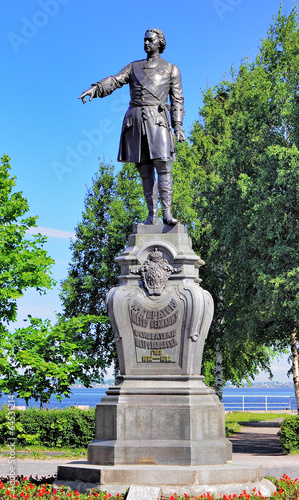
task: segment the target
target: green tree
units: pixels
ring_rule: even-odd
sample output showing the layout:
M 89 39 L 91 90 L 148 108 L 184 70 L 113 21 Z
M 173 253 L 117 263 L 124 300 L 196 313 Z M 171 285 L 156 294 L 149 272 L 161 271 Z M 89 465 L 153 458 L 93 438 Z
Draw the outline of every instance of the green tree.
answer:
M 99 355 L 94 353 L 94 340 L 90 335 L 90 330 L 99 322 L 105 323 L 106 319 L 98 316 L 82 315 L 75 318 L 66 319 L 59 317 L 56 325 L 52 326 L 49 320 L 42 321 L 41 319 L 29 317 L 29 326 L 18 328 L 15 332 L 7 334 L 7 344 L 11 367 L 10 375 L 5 382 L 4 393 L 16 393 L 28 403 L 30 398 L 39 401 L 41 408 L 49 403 L 51 396 L 55 396 L 60 402 L 63 396 L 68 397 L 71 392 L 71 385 L 77 380 L 83 383 L 85 387 L 91 387 L 92 382 L 103 382 L 100 370 L 105 368 L 104 359 Z
M 220 176 L 220 172 L 215 167 L 215 159 L 217 151 L 213 142 L 211 133 L 196 122 L 191 136 L 192 146 L 187 143 L 183 145 L 177 145 L 177 161 L 174 165 L 174 196 L 175 214 L 187 227 L 192 240 L 193 249 L 206 260 L 206 265 L 200 269 L 200 275 L 203 279 L 202 286 L 211 292 L 215 303 L 215 310 L 214 319 L 205 345 L 202 370 L 207 384 L 215 387 L 221 398 L 222 386 L 229 380 L 238 385 L 245 379 L 253 379 L 260 369 L 270 371 L 271 360 L 274 354 L 273 350 L 261 343 L 257 343 L 251 338 L 245 324 L 240 332 L 226 326 L 227 306 L 226 286 L 229 279 L 234 280 L 227 271 L 230 260 L 230 252 L 225 253 L 221 243 L 221 237 L 222 223 L 217 221 L 221 213 L 223 182 Z M 237 230 L 242 234 L 242 224 Z M 222 377 L 216 376 L 219 370 Z M 239 310 L 240 318 L 243 312 Z
M 196 123 L 192 132 L 192 142 L 199 150 L 209 144 L 208 154 L 205 159 L 206 170 L 214 169 L 219 182 L 205 190 L 207 204 L 201 210 L 201 217 L 207 220 L 211 230 L 206 235 L 210 241 L 206 273 L 214 281 L 215 291 L 209 288 L 216 299 L 216 312 L 214 326 L 215 343 L 214 352 L 219 348 L 226 368 L 230 351 L 236 346 L 245 352 L 245 359 L 251 351 L 261 367 L 269 368 L 271 353 L 283 350 L 292 341 L 292 350 L 296 351 L 298 323 L 298 257 L 297 251 L 298 233 L 298 92 L 299 76 L 298 72 L 299 36 L 296 8 L 288 15 L 283 15 L 280 8 L 254 62 L 246 61 L 241 64 L 237 74 L 232 71 L 231 80 L 222 82 L 213 89 L 209 88 L 204 92 L 204 105 L 200 112 L 202 120 Z M 299 367 L 293 364 L 294 374 Z M 259 366 L 253 363 L 252 368 Z
M 26 231 L 32 227 L 36 227 L 36 217 L 28 216 L 29 205 L 21 191 L 14 191 L 16 177 L 11 177 L 9 158 L 5 154 L 1 160 L 0 171 L 0 370 L 1 374 L 0 385 L 0 392 L 5 386 L 7 378 L 11 372 L 11 363 L 7 356 L 7 350 L 9 346 L 7 339 L 7 325 L 17 320 L 17 301 L 29 287 L 33 287 L 40 293 L 45 293 L 45 289 L 50 288 L 55 283 L 50 275 L 50 269 L 54 262 L 43 248 L 46 238 L 39 234 L 30 239 L 26 239 Z
M 45 293 L 45 288 L 50 288 L 54 283 L 50 276 L 50 269 L 54 262 L 48 255 L 46 251 L 42 248 L 47 239 L 40 234 L 33 236 L 30 240 L 25 237 L 27 230 L 32 227 L 36 227 L 36 217 L 26 215 L 29 210 L 29 206 L 27 200 L 20 191 L 13 192 L 16 177 L 10 177 L 10 168 L 9 157 L 5 155 L 1 160 L 0 171 L 0 320 L 2 325 L 16 320 L 17 310 L 17 299 L 21 297 L 26 289 L 33 286 L 40 293 Z

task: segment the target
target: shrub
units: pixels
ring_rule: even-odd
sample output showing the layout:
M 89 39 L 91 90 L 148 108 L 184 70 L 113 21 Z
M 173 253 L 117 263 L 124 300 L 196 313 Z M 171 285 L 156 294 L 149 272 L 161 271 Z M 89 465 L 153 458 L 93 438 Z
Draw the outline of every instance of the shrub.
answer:
M 283 421 L 281 425 L 280 431 L 278 433 L 279 438 L 282 446 L 285 452 L 286 453 L 299 452 L 299 415 L 292 416 L 287 416 Z
M 14 433 L 17 440 L 18 444 L 23 445 L 37 444 L 50 447 L 64 447 L 71 448 L 86 447 L 88 443 L 94 439 L 95 431 L 95 409 L 85 410 L 81 410 L 77 408 L 69 407 L 65 409 L 42 410 L 34 408 L 30 408 L 25 411 L 15 410 Z M 6 444 L 11 436 L 11 424 L 8 418 L 8 409 L 4 408 L 0 410 L 0 444 Z

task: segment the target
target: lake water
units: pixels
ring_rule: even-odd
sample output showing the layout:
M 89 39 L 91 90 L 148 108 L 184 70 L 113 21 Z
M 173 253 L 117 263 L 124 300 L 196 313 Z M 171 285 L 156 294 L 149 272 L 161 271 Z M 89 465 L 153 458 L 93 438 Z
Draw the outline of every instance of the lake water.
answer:
M 294 388 L 290 387 L 272 388 L 263 388 L 247 387 L 245 388 L 225 388 L 223 392 L 223 402 L 226 410 L 255 411 L 261 410 L 265 411 L 276 410 L 283 410 L 288 409 L 293 410 L 297 410 Z
M 249 388 L 224 388 L 223 396 L 223 402 L 226 410 L 272 410 L 278 410 L 287 409 L 296 410 L 296 402 L 293 388 Z M 64 408 L 75 405 L 87 405 L 91 408 L 98 404 L 108 388 L 73 388 L 72 393 L 69 398 L 65 398 L 60 404 L 53 395 L 47 408 Z M 25 406 L 25 400 L 17 397 L 14 402 L 18 406 Z M 2 395 L 0 402 L 0 406 L 8 402 L 8 395 Z M 37 407 L 40 405 L 33 400 L 29 402 L 29 407 Z

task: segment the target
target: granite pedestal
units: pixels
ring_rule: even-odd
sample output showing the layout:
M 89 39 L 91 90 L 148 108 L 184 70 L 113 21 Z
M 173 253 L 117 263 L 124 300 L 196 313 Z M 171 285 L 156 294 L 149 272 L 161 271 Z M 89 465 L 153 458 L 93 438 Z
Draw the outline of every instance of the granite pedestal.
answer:
M 157 465 L 187 465 L 224 464 L 231 459 L 231 444 L 224 436 L 224 411 L 213 391 L 204 385 L 200 376 L 181 376 L 169 375 L 159 376 L 150 375 L 140 378 L 125 375 L 119 386 L 109 388 L 96 411 L 96 438 L 88 447 L 88 463 L 110 465 L 146 464 Z
M 120 370 L 120 375 L 116 380 L 116 385 L 109 388 L 96 409 L 96 438 L 88 447 L 88 464 L 73 464 L 58 468 L 58 482 L 70 484 L 77 489 L 85 490 L 92 486 L 114 493 L 123 491 L 132 484 L 137 484 L 162 487 L 163 494 L 178 492 L 193 494 L 212 493 L 240 493 L 245 489 L 258 487 L 266 497 L 274 491 L 272 484 L 262 479 L 262 467 L 246 464 L 235 464 L 231 463 L 232 449 L 230 441 L 225 438 L 225 409 L 212 389 L 205 386 L 201 374 L 201 366 L 204 344 L 213 316 L 213 301 L 211 295 L 201 287 L 197 269 L 205 263 L 194 253 L 186 230 L 180 223 L 175 226 L 135 226 L 126 250 L 116 259 L 121 267 L 120 285 L 109 292 L 107 298 L 107 308 L 116 341 Z

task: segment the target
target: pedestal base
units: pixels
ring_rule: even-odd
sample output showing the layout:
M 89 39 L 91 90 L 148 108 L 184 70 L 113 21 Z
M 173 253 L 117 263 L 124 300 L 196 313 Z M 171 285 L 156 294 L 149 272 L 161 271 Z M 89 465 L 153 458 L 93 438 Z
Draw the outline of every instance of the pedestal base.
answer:
M 56 484 L 56 488 L 62 484 L 80 492 L 85 492 L 93 488 L 112 494 L 123 493 L 132 485 L 143 485 L 160 487 L 162 496 L 170 496 L 175 493 L 182 497 L 186 493 L 190 496 L 197 496 L 208 493 L 213 494 L 217 497 L 224 495 L 239 495 L 245 491 L 250 494 L 254 488 L 266 497 L 275 492 L 275 487 L 270 481 L 263 479 L 262 466 L 244 463 L 237 464 L 230 462 L 224 465 L 187 466 L 135 465 L 102 466 L 92 465 L 85 462 L 75 462 L 70 464 L 59 466 Z
M 120 465 L 182 465 L 187 466 L 225 464 L 232 457 L 232 446 L 229 440 L 225 438 L 224 408 L 213 390 L 204 385 L 202 376 L 177 376 L 171 375 L 151 376 L 120 376 L 120 384 L 109 388 L 96 409 L 96 432 L 95 439 L 88 447 L 88 463 L 107 466 Z

